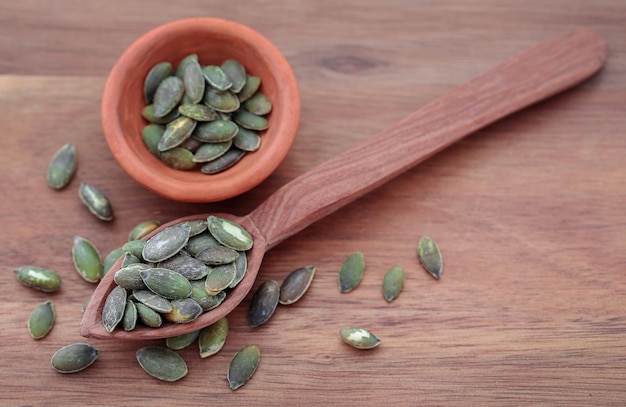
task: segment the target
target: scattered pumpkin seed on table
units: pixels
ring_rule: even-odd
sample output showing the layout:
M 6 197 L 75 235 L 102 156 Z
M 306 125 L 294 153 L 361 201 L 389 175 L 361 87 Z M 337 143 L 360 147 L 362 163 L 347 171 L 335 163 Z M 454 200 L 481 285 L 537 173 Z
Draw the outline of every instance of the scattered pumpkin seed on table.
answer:
M 275 280 L 266 280 L 256 290 L 251 301 L 248 314 L 249 320 L 251 327 L 256 327 L 261 325 L 268 321 L 275 311 L 279 301 L 280 293 L 280 286 Z
M 434 240 L 429 237 L 422 237 L 418 244 L 418 257 L 420 262 L 423 266 L 431 275 L 437 279 L 440 279 L 442 270 L 442 259 L 440 250 Z
M 341 338 L 345 343 L 354 347 L 358 349 L 371 349 L 377 347 L 381 343 L 380 339 L 373 334 L 367 330 L 362 328 L 346 327 L 341 327 L 339 334 Z
M 340 292 L 345 293 L 350 292 L 359 285 L 363 277 L 365 268 L 365 260 L 363 254 L 359 252 L 356 252 L 349 255 L 342 265 L 339 274 L 339 278 L 338 280 Z
M 102 276 L 103 268 L 99 252 L 91 242 L 86 239 L 79 236 L 76 236 L 73 243 L 72 252 L 73 263 L 78 273 L 85 281 L 93 283 L 99 282 Z
M 96 187 L 90 184 L 83 182 L 79 188 L 79 196 L 81 200 L 91 213 L 99 219 L 105 221 L 109 221 L 113 220 L 113 211 L 109 199 Z
M 235 390 L 239 388 L 252 378 L 260 362 L 260 352 L 257 346 L 253 345 L 246 345 L 236 353 L 232 359 L 227 372 L 227 378 L 231 389 Z
M 383 282 L 383 295 L 386 301 L 389 302 L 393 301 L 400 293 L 403 288 L 405 279 L 405 274 L 403 268 L 399 266 L 395 265 L 388 270 L 384 277 Z
M 52 188 L 58 190 L 65 188 L 71 180 L 76 170 L 77 163 L 76 154 L 76 147 L 72 144 L 65 144 L 56 152 L 51 161 L 48 168 L 47 177 L 48 185 Z
M 215 354 L 220 351 L 225 343 L 228 333 L 228 321 L 225 317 L 206 327 L 201 330 L 198 337 L 200 357 L 202 358 L 206 358 Z
M 55 321 L 55 310 L 52 302 L 48 300 L 38 305 L 32 312 L 28 321 L 28 326 L 29 332 L 32 338 L 37 340 L 45 337 L 49 333 L 53 326 Z
M 61 373 L 73 373 L 81 371 L 93 364 L 99 355 L 99 350 L 91 345 L 86 343 L 74 343 L 65 346 L 56 351 L 51 358 L 51 364 L 54 369 Z
M 53 292 L 59 289 L 61 285 L 61 279 L 55 271 L 37 266 L 22 266 L 14 270 L 14 274 L 19 281 L 26 286 L 32 288 L 45 292 Z
M 302 267 L 295 270 L 290 273 L 281 284 L 280 289 L 279 303 L 285 305 L 289 305 L 294 303 L 302 297 L 308 289 L 313 279 L 316 270 L 315 266 L 305 266 L 307 267 Z
M 179 380 L 187 375 L 188 369 L 184 359 L 172 350 L 165 347 L 153 346 L 147 346 L 137 350 L 136 355 L 136 359 L 143 370 L 150 375 L 160 380 L 172 382 Z
M 171 349 L 176 350 L 180 350 L 186 348 L 198 339 L 200 332 L 198 329 L 197 331 L 193 331 L 188 333 L 179 335 L 172 337 L 166 338 L 166 346 Z

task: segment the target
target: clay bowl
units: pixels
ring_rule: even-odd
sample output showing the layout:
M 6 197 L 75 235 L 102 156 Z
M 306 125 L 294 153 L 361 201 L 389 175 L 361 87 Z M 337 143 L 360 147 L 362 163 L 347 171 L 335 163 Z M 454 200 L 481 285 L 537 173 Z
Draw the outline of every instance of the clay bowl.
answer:
M 262 182 L 276 169 L 286 156 L 296 135 L 300 117 L 300 95 L 295 76 L 288 62 L 279 50 L 262 35 L 247 27 L 231 21 L 213 18 L 191 18 L 168 23 L 156 28 L 142 36 L 127 49 L 115 64 L 105 85 L 102 104 L 102 115 L 104 135 L 112 153 L 122 168 L 135 180 L 148 189 L 166 198 L 183 202 L 214 202 L 230 198 L 248 191 Z M 142 129 L 147 123 L 141 113 L 146 104 L 143 97 L 143 83 L 148 72 L 158 62 L 169 61 L 175 68 L 186 55 L 197 53 L 200 65 L 221 64 L 225 59 L 234 58 L 244 65 L 247 73 L 261 78 L 260 90 L 271 100 L 273 107 L 268 117 L 270 127 L 261 133 L 262 141 L 260 149 L 248 154 L 226 171 L 212 175 L 203 174 L 198 168 L 191 171 L 176 170 L 167 166 L 149 152 L 142 141 Z

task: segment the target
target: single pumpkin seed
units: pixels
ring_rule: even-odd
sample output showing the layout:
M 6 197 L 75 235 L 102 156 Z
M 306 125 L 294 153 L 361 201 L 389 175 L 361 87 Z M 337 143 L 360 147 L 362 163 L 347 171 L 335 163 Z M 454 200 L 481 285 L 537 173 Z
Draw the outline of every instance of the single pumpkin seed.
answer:
M 253 114 L 261 116 L 270 113 L 272 109 L 272 105 L 269 99 L 261 92 L 257 92 L 243 104 L 244 108 Z
M 142 240 L 137 239 L 135 240 L 130 240 L 123 244 L 122 249 L 125 253 L 129 253 L 141 260 L 142 258 L 142 252 L 146 242 Z
M 364 329 L 360 328 L 346 327 L 341 327 L 339 334 L 342 340 L 346 343 L 358 349 L 371 349 L 377 347 L 381 343 L 380 339 L 370 332 Z
M 216 143 L 205 143 L 200 146 L 193 156 L 193 161 L 196 163 L 203 163 L 212 161 L 218 158 L 223 155 L 229 150 L 233 143 L 232 139 L 227 141 Z
M 241 127 L 233 139 L 233 145 L 238 148 L 244 151 L 252 152 L 257 150 L 260 146 L 261 142 L 261 137 L 254 131 Z
M 158 267 L 165 268 L 179 273 L 189 280 L 197 280 L 206 277 L 210 269 L 207 265 L 200 260 L 193 257 L 183 251 L 182 251 L 174 256 L 158 264 Z
M 257 92 L 259 88 L 261 83 L 261 79 L 259 77 L 251 75 L 246 75 L 246 81 L 242 89 L 238 94 L 238 97 L 241 103 L 245 102 L 247 100 L 251 97 Z
M 121 266 L 123 268 L 133 264 L 136 264 L 141 263 L 141 260 L 137 257 L 133 255 L 130 253 L 124 253 L 124 255 Z
M 239 252 L 239 255 L 235 261 L 236 272 L 234 280 L 230 284 L 229 288 L 233 288 L 241 282 L 245 275 L 247 271 L 247 257 L 245 252 Z
M 240 101 L 237 95 L 230 91 L 221 91 L 211 87 L 209 87 L 206 91 L 203 99 L 203 103 L 216 111 L 220 112 L 229 113 L 237 111 L 240 107 Z
M 209 295 L 214 295 L 228 288 L 233 281 L 236 275 L 236 267 L 234 262 L 229 264 L 219 265 L 213 268 L 207 275 L 205 281 L 205 288 Z
M 198 338 L 200 357 L 205 358 L 213 355 L 220 351 L 225 343 L 228 333 L 228 321 L 225 317 L 206 327 L 201 330 Z
M 163 268 L 153 268 L 141 271 L 140 275 L 147 287 L 153 292 L 167 299 L 181 299 L 187 297 L 191 294 L 191 287 L 189 281 L 182 275 L 174 271 Z
M 182 80 L 184 76 L 184 72 L 186 65 L 192 61 L 198 62 L 198 58 L 197 54 L 189 54 L 181 60 L 177 67 L 176 72 L 176 76 L 180 78 Z
M 142 239 L 155 230 L 159 227 L 161 223 L 157 220 L 147 220 L 149 221 L 144 221 L 136 225 L 129 233 L 128 239 L 129 241 L 134 240 Z
M 395 265 L 388 270 L 384 277 L 383 282 L 383 295 L 386 301 L 389 302 L 393 301 L 399 294 L 403 288 L 405 279 L 405 273 L 402 267 Z
M 185 90 L 182 80 L 175 76 L 169 76 L 161 81 L 156 90 L 154 96 L 154 116 L 158 118 L 162 118 L 172 111 L 178 105 L 182 98 Z
M 136 359 L 143 370 L 150 375 L 160 380 L 171 382 L 176 381 L 187 375 L 188 369 L 186 364 L 182 357 L 172 350 L 164 347 L 154 346 L 149 346 L 138 349 L 136 353 Z
M 231 88 L 233 84 L 230 79 L 222 69 L 221 67 L 214 65 L 210 65 L 203 68 L 202 71 L 207 82 L 215 89 L 220 91 L 224 91 Z
M 246 82 L 246 73 L 245 69 L 243 65 L 237 61 L 233 59 L 228 59 L 222 63 L 221 68 L 222 70 L 230 80 L 232 83 L 231 90 L 236 93 L 240 92 L 243 88 Z
M 167 299 L 151 291 L 146 289 L 140 290 L 134 290 L 133 295 L 134 299 L 152 309 L 160 313 L 170 312 L 172 308 L 171 302 Z
M 203 311 L 208 311 L 215 308 L 221 304 L 226 297 L 226 291 L 221 291 L 214 295 L 210 295 L 205 288 L 205 280 L 197 280 L 195 281 L 191 281 L 192 291 L 190 298 L 194 299 L 198 304 L 202 307 Z
M 437 279 L 440 278 L 442 270 L 442 259 L 440 251 L 434 240 L 429 237 L 422 237 L 418 244 L 418 257 L 420 262 L 423 266 L 431 275 Z
M 231 147 L 227 152 L 216 159 L 212 161 L 208 162 L 202 166 L 201 171 L 206 174 L 215 174 L 226 170 L 234 165 L 243 158 L 246 153 L 246 151 Z
M 224 218 L 213 216 L 207 216 L 207 224 L 209 231 L 214 238 L 223 245 L 231 248 L 237 251 L 246 251 L 252 248 L 253 244 L 253 240 L 251 236 L 242 226 L 231 220 Z
M 200 332 L 199 330 L 172 337 L 166 338 L 166 345 L 169 349 L 178 350 L 184 349 L 190 345 L 198 339 Z
M 156 157 L 158 157 L 160 152 L 158 148 L 159 143 L 165 131 L 165 126 L 158 124 L 151 123 L 143 128 L 142 133 L 142 139 L 145 145 L 152 154 Z
M 145 325 L 149 327 L 156 328 L 160 327 L 162 324 L 162 318 L 160 314 L 152 309 L 141 303 L 135 303 L 137 311 L 138 319 Z
M 87 343 L 74 343 L 61 348 L 55 352 L 51 359 L 51 364 L 54 369 L 61 373 L 73 373 L 81 371 L 85 369 L 95 362 L 99 354 L 99 350 Z
M 37 340 L 45 337 L 49 333 L 53 326 L 55 321 L 55 310 L 52 302 L 48 300 L 38 305 L 32 312 L 28 321 L 28 329 L 32 338 Z
M 149 123 L 156 124 L 166 124 L 176 119 L 179 115 L 178 109 L 173 109 L 169 113 L 162 117 L 157 117 L 155 114 L 155 104 L 151 104 L 146 106 L 142 110 L 142 114 L 143 118 L 147 120 Z
M 216 112 L 208 106 L 199 104 L 181 104 L 178 108 L 180 114 L 184 116 L 188 117 L 197 121 L 206 122 L 215 120 L 219 117 Z
M 348 256 L 348 257 L 344 262 L 341 267 L 339 275 L 339 289 L 341 293 L 346 293 L 357 287 L 363 278 L 365 266 L 365 260 L 363 254 L 359 252 L 355 252 Z
M 280 287 L 280 295 L 279 300 L 280 304 L 287 305 L 294 303 L 302 297 L 308 289 L 314 276 L 316 270 L 315 266 L 308 266 L 299 268 L 291 272 L 282 283 Z
M 185 66 L 183 68 L 183 77 L 182 79 L 184 84 L 185 94 L 193 103 L 199 103 L 203 97 L 205 89 L 205 80 L 202 68 L 197 60 L 189 59 Z
M 118 260 L 124 255 L 124 250 L 120 247 L 117 248 L 112 250 L 105 258 L 103 262 L 103 267 L 102 276 L 106 275 L 108 272 L 117 261 Z
M 194 256 L 206 248 L 216 246 L 220 244 L 209 232 L 205 232 L 196 236 L 190 237 L 188 242 L 185 247 L 185 251 L 193 256 Z
M 172 307 L 171 311 L 163 314 L 164 318 L 173 323 L 187 323 L 196 319 L 203 311 L 202 307 L 197 302 L 191 298 L 186 298 L 182 299 L 171 300 Z
M 165 78 L 169 77 L 172 73 L 172 67 L 171 63 L 167 62 L 161 62 L 156 64 L 151 68 L 146 77 L 144 83 L 143 91 L 146 104 L 152 104 L 155 93 L 159 85 Z
M 14 270 L 14 273 L 19 281 L 26 286 L 32 288 L 45 292 L 53 292 L 59 289 L 61 283 L 61 279 L 57 273 L 51 270 L 35 266 L 22 266 Z
M 81 200 L 91 213 L 99 219 L 105 221 L 111 221 L 113 218 L 113 211 L 109 199 L 96 187 L 90 184 L 82 182 L 80 186 L 79 191 L 79 196 Z
M 189 236 L 191 237 L 196 236 L 206 231 L 207 229 L 207 223 L 206 219 L 194 219 L 196 220 L 191 220 L 183 222 L 190 226 L 190 231 Z
M 248 316 L 251 327 L 256 327 L 261 325 L 268 321 L 273 314 L 278 304 L 280 295 L 280 286 L 275 280 L 267 280 L 261 284 L 255 292 L 251 301 Z
M 233 117 L 235 123 L 242 127 L 246 128 L 251 130 L 260 131 L 267 129 L 269 125 L 268 119 L 262 116 L 256 115 L 244 109 L 241 109 L 236 111 Z
M 197 254 L 195 258 L 210 266 L 215 265 L 221 265 L 231 263 L 235 261 L 238 257 L 239 253 L 235 250 L 225 246 L 214 246 L 206 249 Z
M 196 121 L 185 116 L 181 116 L 168 124 L 161 138 L 157 147 L 160 152 L 167 151 L 179 146 L 190 137 L 192 132 L 196 126 Z
M 238 131 L 238 127 L 233 121 L 217 119 L 213 121 L 201 123 L 198 125 L 193 133 L 194 138 L 205 143 L 222 143 L 233 139 Z
M 48 167 L 47 176 L 48 185 L 52 188 L 58 190 L 63 189 L 71 180 L 76 170 L 76 165 L 77 161 L 76 154 L 76 149 L 74 145 L 70 144 L 65 144 L 55 153 Z
M 183 222 L 167 227 L 150 238 L 146 243 L 142 252 L 143 258 L 149 262 L 160 262 L 175 255 L 177 253 L 186 245 L 189 239 L 189 234 L 191 229 L 189 225 Z
M 138 319 L 138 315 L 136 306 L 134 302 L 128 299 L 127 298 L 126 304 L 121 322 L 122 328 L 126 331 L 131 331 L 135 329 Z
M 232 359 L 227 372 L 227 378 L 229 383 L 229 387 L 234 391 L 244 385 L 247 381 L 251 379 L 259 364 L 260 360 L 260 352 L 257 346 L 253 345 L 247 345 L 237 352 Z
M 161 153 L 159 157 L 165 164 L 174 169 L 181 170 L 190 170 L 194 168 L 196 163 L 193 160 L 193 153 L 185 148 L 177 147 L 170 150 L 164 151 Z
M 85 281 L 93 283 L 99 282 L 102 276 L 103 268 L 99 252 L 91 242 L 77 235 L 74 239 L 72 250 L 73 263 L 78 273 Z
M 126 306 L 127 296 L 126 289 L 116 285 L 108 295 L 105 301 L 105 303 L 102 309 L 102 322 L 107 332 L 112 332 L 122 319 L 124 315 L 124 311 Z

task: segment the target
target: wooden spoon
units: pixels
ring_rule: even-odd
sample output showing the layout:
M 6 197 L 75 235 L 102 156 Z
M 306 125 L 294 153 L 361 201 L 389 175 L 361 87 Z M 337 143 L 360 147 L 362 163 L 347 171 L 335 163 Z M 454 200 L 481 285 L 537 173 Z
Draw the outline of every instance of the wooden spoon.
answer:
M 215 214 L 234 220 L 247 229 L 254 238 L 254 246 L 248 253 L 248 270 L 246 276 L 221 305 L 186 324 L 165 323 L 161 328 L 138 327 L 129 333 L 118 328 L 109 334 L 102 325 L 101 314 L 105 299 L 114 286 L 113 276 L 120 265 L 121 259 L 98 285 L 84 314 L 80 331 L 83 336 L 105 339 L 124 339 L 135 340 L 171 337 L 203 328 L 229 314 L 246 296 L 254 284 L 265 252 L 312 223 L 340 208 L 466 136 L 510 114 L 573 86 L 597 72 L 605 62 L 607 55 L 607 45 L 602 37 L 587 28 L 577 28 L 557 37 L 550 39 L 522 52 L 461 86 L 450 91 L 393 126 L 352 149 L 344 152 L 285 185 L 248 215 L 241 217 L 224 214 Z M 158 230 L 185 220 L 207 218 L 207 213 L 175 220 L 162 226 Z

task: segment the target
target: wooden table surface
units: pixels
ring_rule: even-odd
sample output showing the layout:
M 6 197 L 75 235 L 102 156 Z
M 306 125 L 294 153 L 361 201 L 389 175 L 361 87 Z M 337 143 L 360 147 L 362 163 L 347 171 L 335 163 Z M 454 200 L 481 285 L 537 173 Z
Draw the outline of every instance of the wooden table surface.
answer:
M 626 397 L 626 4 L 622 0 L 374 1 L 140 1 L 110 0 L 103 2 L 21 0 L 0 4 L 0 42 L 1 204 L 0 357 L 2 367 L 0 401 L 1 405 L 398 405 L 563 405 L 624 405 Z M 189 375 L 177 383 L 164 383 L 145 374 L 134 359 L 136 348 L 164 342 L 112 342 L 81 338 L 78 332 L 82 306 L 95 286 L 82 280 L 72 266 L 71 249 L 74 235 L 90 239 L 104 255 L 123 243 L 133 225 L 148 219 L 168 220 L 191 214 L 216 211 L 244 215 L 288 181 L 389 126 L 446 91 L 534 43 L 582 24 L 606 37 L 610 52 L 605 69 L 584 84 L 489 126 L 285 241 L 266 255 L 257 286 L 265 279 L 282 280 L 292 269 L 311 264 L 318 270 L 308 293 L 296 305 L 279 307 L 270 322 L 253 330 L 246 320 L 251 293 L 229 318 L 230 334 L 220 354 L 202 360 L 194 346 L 179 352 L 189 365 Z M 213 204 L 185 204 L 168 201 L 142 188 L 121 170 L 104 142 L 100 118 L 101 95 L 106 77 L 119 55 L 140 35 L 164 22 L 194 16 L 229 18 L 254 28 L 274 42 L 290 62 L 300 83 L 302 116 L 297 140 L 283 165 L 259 187 L 239 197 Z M 63 345 L 87 340 L 102 352 L 94 365 L 79 374 L 63 375 L 50 368 L 50 356 Z M 75 143 L 80 158 L 77 174 L 66 190 L 52 191 L 44 178 L 50 158 L 62 144 Z M 261 348 L 261 363 L 253 379 L 237 391 L 229 390 L 225 375 L 232 355 L 247 343 Z M 63 287 L 52 295 L 22 287 L 12 270 L 27 263 L 50 268 L 62 275 Z M 116 220 L 106 224 L 89 214 L 76 195 L 80 181 L 100 187 L 112 201 Z M 30 338 L 25 324 L 32 309 L 47 298 L 55 303 L 58 321 L 49 335 L 39 342 Z M 362 284 L 350 294 L 339 294 L 336 277 L 344 258 L 360 250 L 368 263 Z M 442 278 L 437 282 L 417 263 L 416 244 L 424 234 L 436 239 L 445 258 Z M 337 333 L 343 325 L 366 327 L 382 339 L 380 348 L 362 352 L 343 344 Z M 382 299 L 381 286 L 384 273 L 398 263 L 407 273 L 405 289 L 391 305 Z

